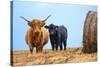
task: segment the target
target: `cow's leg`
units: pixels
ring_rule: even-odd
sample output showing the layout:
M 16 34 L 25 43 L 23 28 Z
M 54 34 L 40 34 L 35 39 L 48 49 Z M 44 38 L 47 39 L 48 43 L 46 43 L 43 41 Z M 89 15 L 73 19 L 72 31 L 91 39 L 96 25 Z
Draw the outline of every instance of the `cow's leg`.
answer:
M 43 45 L 41 48 L 41 53 L 43 50 Z
M 62 41 L 60 44 L 60 50 L 64 49 L 63 48 L 62 45 Z
M 39 48 L 36 48 L 36 53 L 40 52 L 39 51 Z
M 42 47 L 40 47 L 39 49 L 38 47 L 38 52 L 42 52 Z
M 33 49 L 33 47 L 30 47 L 30 51 L 32 55 Z
M 51 47 L 52 45 L 52 51 L 54 51 L 54 44 L 52 42 Z
M 66 45 L 67 47 L 66 41 L 63 42 L 64 46 L 64 50 L 66 50 Z
M 32 45 L 34 44 L 29 43 L 30 54 L 31 53 L 32 55 L 33 50 L 33 46 Z
M 43 46 L 39 46 L 38 48 L 38 52 L 42 52 L 43 48 Z
M 58 44 L 56 44 L 55 46 L 56 48 L 56 52 L 58 49 Z
M 50 39 L 52 48 L 52 51 L 54 51 L 54 45 L 55 45 L 53 41 Z

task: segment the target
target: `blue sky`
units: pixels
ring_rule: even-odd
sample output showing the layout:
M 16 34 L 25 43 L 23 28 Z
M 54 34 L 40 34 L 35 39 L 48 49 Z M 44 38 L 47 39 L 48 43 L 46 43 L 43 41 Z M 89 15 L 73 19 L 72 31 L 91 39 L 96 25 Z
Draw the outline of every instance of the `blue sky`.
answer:
M 30 20 L 35 19 L 44 19 L 49 15 L 51 14 L 51 16 L 46 22 L 47 26 L 48 25 L 52 23 L 56 25 L 64 25 L 68 30 L 68 34 L 67 47 L 82 47 L 82 43 L 83 29 L 84 22 L 87 12 L 91 10 L 93 11 L 97 11 L 97 7 L 93 5 L 89 6 L 91 5 L 82 5 L 68 4 L 52 3 L 39 2 L 25 1 L 27 2 L 23 1 L 14 1 L 13 6 L 13 33 L 12 31 L 13 35 L 13 50 L 26 50 L 26 49 L 28 50 L 29 48 L 25 41 L 25 34 L 27 30 L 29 27 L 26 22 L 22 19 L 21 20 L 20 16 L 24 16 L 26 18 Z M 50 48 L 51 50 L 51 46 L 50 41 L 44 46 L 44 50 L 46 48 Z

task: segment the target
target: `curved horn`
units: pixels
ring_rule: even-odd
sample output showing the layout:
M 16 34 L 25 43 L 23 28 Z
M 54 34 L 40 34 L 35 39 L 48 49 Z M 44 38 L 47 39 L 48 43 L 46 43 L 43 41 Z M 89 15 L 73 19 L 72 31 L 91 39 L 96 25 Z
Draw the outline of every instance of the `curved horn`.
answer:
M 19 17 L 25 20 L 25 21 L 30 22 L 30 21 L 26 19 L 22 16 Z
M 42 21 L 44 22 L 52 15 L 50 15 L 45 19 Z

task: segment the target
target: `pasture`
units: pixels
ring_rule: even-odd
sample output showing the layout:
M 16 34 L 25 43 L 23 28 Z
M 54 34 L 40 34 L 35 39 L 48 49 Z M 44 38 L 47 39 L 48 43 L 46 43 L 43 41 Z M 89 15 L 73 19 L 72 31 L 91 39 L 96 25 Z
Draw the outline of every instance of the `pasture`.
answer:
M 13 60 L 12 58 L 13 62 L 13 66 L 24 66 L 27 65 L 25 66 L 30 65 L 36 65 L 51 64 L 63 64 L 70 63 L 74 63 L 78 62 L 76 63 L 81 62 L 93 62 L 97 60 L 97 53 L 93 53 L 87 54 L 89 53 L 84 53 L 80 50 L 82 50 L 82 48 L 68 48 L 64 51 L 54 51 L 54 52 L 50 49 L 46 49 L 42 52 L 44 53 L 36 53 L 34 50 L 32 54 L 28 51 L 30 50 L 17 51 L 13 51 Z

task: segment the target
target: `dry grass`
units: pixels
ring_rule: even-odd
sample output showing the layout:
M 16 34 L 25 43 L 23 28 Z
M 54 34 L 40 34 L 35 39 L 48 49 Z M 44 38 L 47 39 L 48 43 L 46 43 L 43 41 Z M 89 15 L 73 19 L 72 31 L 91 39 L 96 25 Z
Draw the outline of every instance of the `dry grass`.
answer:
M 97 59 L 97 53 L 87 54 L 85 54 L 81 52 L 81 48 L 67 48 L 67 50 L 65 51 L 56 51 L 58 52 L 54 51 L 54 52 L 50 50 L 47 50 L 47 49 L 43 51 L 45 52 L 41 53 L 35 53 L 35 52 L 34 50 L 33 54 L 29 54 L 31 53 L 27 50 L 23 51 L 14 51 L 13 54 L 13 65 L 15 66 L 19 66 L 23 65 L 21 66 L 27 65 L 31 65 L 46 64 L 54 64 L 69 63 L 84 62 L 90 62 L 98 60 Z

